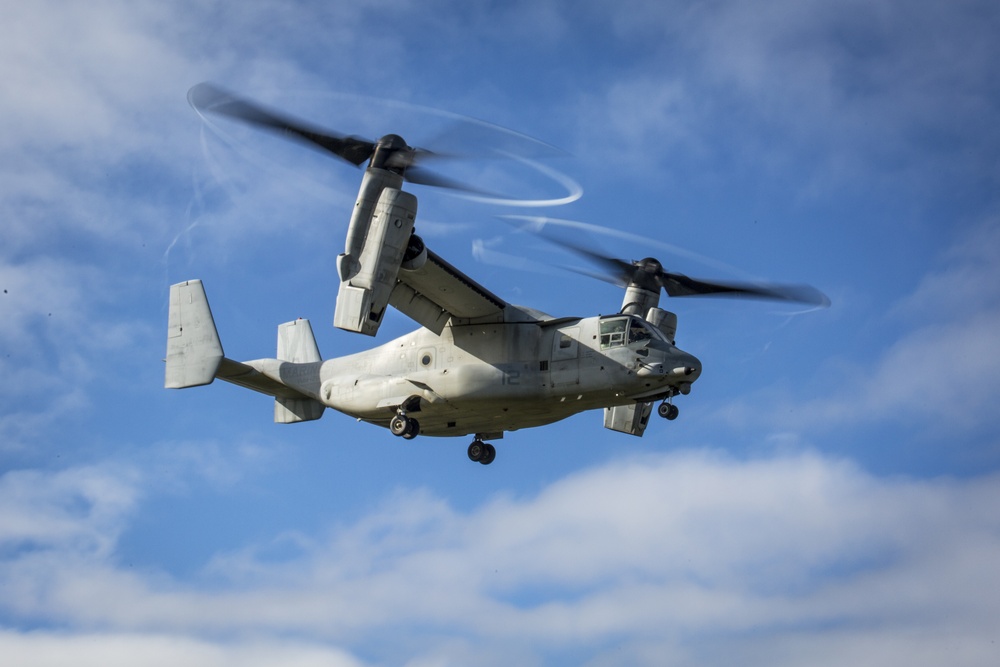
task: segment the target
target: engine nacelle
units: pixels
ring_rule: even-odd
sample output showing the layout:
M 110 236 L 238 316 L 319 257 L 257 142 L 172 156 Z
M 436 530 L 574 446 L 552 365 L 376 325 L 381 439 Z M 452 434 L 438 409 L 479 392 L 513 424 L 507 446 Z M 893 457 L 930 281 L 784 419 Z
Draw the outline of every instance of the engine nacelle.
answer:
M 355 258 L 347 254 L 338 257 L 338 269 L 342 280 L 338 293 L 334 324 L 338 328 L 374 336 L 379 328 L 412 234 L 417 208 L 417 197 L 396 188 L 384 188 L 379 196 L 359 256 Z
M 422 238 L 413 233 L 409 238 L 400 269 L 407 271 L 416 271 L 423 267 L 427 260 L 427 250 Z

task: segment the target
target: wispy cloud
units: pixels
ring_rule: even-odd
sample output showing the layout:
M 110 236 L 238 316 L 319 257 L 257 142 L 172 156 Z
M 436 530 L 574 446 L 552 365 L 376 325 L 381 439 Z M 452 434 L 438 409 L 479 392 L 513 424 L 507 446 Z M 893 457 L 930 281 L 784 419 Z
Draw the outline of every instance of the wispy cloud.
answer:
M 684 171 L 684 181 L 709 177 L 712 169 L 734 164 L 763 171 L 772 180 L 798 168 L 796 196 L 809 198 L 828 191 L 832 183 L 842 189 L 893 188 L 903 180 L 912 187 L 935 188 L 955 178 L 977 183 L 992 167 L 1000 136 L 987 120 L 997 112 L 997 90 L 989 65 L 997 56 L 995 15 L 983 1 L 948 7 L 932 2 L 842 2 L 778 0 L 761 4 L 722 2 L 692 7 L 685 3 L 636 3 L 643 11 L 616 11 L 598 2 L 588 8 L 614 26 L 621 40 L 630 44 L 631 66 L 616 72 L 616 83 L 600 90 L 580 90 L 581 141 L 589 145 L 582 153 L 635 175 L 653 168 L 661 177 L 694 162 L 696 173 Z
M 918 282 L 914 290 L 886 308 L 883 321 L 870 325 L 893 332 L 868 349 L 845 343 L 844 352 L 832 354 L 818 370 L 814 395 L 787 396 L 777 386 L 754 396 L 752 404 L 739 398 L 719 407 L 717 415 L 733 423 L 767 425 L 809 433 L 868 428 L 878 424 L 912 425 L 926 434 L 991 433 L 997 424 L 991 399 L 1000 389 L 1000 348 L 995 340 L 1000 321 L 998 312 L 1000 275 L 997 238 L 1000 220 L 991 219 L 959 235 Z
M 137 484 L 139 475 L 125 467 L 108 465 L 77 468 L 51 473 L 36 470 L 10 471 L 0 477 L 0 506 L 4 507 L 0 526 L 0 546 L 5 554 L 58 552 L 87 555 L 103 559 L 110 557 L 122 527 L 134 509 L 141 494 Z
M 0 650 L 10 663 L 30 667 L 58 667 L 70 661 L 80 666 L 123 665 L 140 665 L 144 667 L 168 667 L 180 664 L 192 667 L 215 667 L 219 665 L 239 665 L 247 667 L 268 667 L 278 664 L 290 667 L 355 667 L 364 663 L 346 653 L 333 647 L 290 640 L 253 640 L 242 642 L 193 638 L 189 636 L 153 633 L 49 632 L 42 631 L 27 633 L 0 631 Z

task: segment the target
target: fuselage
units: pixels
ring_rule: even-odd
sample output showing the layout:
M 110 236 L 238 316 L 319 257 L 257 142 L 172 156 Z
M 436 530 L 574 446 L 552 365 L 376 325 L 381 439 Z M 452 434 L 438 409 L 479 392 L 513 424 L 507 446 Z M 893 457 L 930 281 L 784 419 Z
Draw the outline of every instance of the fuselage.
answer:
M 617 316 L 539 321 L 527 316 L 514 321 L 446 326 L 440 335 L 423 328 L 368 351 L 314 363 L 298 364 L 273 360 L 246 362 L 260 371 L 342 413 L 385 427 L 400 408 L 419 421 L 421 434 L 437 436 L 490 435 L 497 438 L 504 432 L 552 423 L 582 411 L 643 401 L 652 401 L 687 392 L 700 374 L 701 364 L 695 357 L 676 348 L 663 334 L 636 316 Z

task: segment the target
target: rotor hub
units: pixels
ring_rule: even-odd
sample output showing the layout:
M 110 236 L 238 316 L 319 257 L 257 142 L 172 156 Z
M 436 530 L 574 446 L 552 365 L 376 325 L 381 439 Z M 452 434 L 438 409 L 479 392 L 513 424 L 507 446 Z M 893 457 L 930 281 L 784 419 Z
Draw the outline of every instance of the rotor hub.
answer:
M 649 257 L 633 262 L 634 269 L 630 278 L 630 284 L 643 289 L 659 293 L 660 285 L 659 279 L 663 271 L 662 264 L 654 258 Z
M 393 134 L 386 134 L 377 141 L 369 163 L 369 167 L 385 169 L 401 175 L 413 162 L 413 150 L 400 135 Z

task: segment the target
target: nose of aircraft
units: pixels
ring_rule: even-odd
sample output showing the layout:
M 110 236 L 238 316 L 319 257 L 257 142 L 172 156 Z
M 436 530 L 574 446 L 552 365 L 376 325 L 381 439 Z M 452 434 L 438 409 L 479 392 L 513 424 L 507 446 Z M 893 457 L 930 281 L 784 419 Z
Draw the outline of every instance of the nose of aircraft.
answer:
M 676 348 L 671 345 L 661 347 L 651 346 L 659 355 L 647 355 L 647 359 L 639 359 L 638 374 L 642 376 L 658 376 L 665 379 L 668 383 L 677 386 L 683 386 L 689 389 L 691 383 L 699 378 L 702 368 L 701 362 L 694 356 Z
M 669 374 L 673 376 L 691 381 L 695 380 L 700 374 L 700 366 L 697 366 L 691 363 L 684 363 L 686 364 L 676 366 L 670 370 Z
M 696 380 L 700 376 L 702 369 L 701 361 L 692 355 L 685 353 L 685 365 L 688 370 L 689 380 L 692 381 Z
M 702 369 L 701 362 L 694 356 L 678 350 L 672 358 L 672 367 L 668 374 L 688 385 L 698 379 Z

